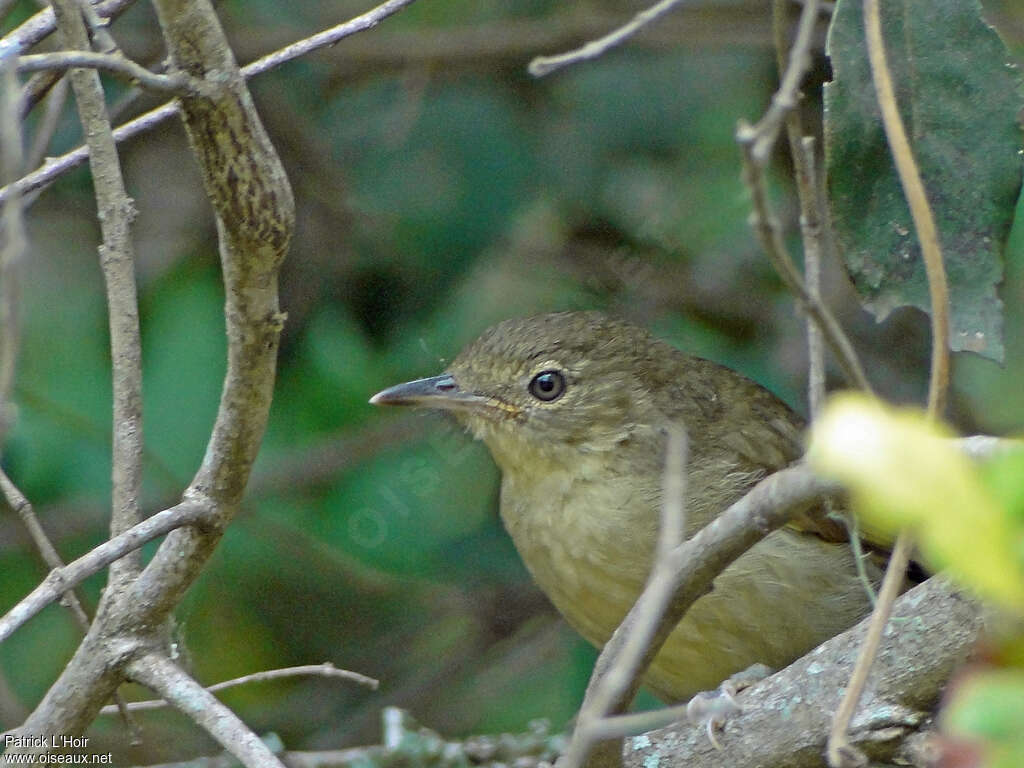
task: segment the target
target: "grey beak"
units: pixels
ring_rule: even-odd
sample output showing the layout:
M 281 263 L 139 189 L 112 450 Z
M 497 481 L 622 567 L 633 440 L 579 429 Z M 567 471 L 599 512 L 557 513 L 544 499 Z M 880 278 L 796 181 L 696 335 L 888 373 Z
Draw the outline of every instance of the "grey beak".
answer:
M 396 385 L 377 393 L 368 401 L 372 405 L 398 405 L 452 410 L 457 409 L 478 407 L 490 403 L 489 398 L 462 391 L 451 374 L 443 374 L 438 376 L 416 380 Z

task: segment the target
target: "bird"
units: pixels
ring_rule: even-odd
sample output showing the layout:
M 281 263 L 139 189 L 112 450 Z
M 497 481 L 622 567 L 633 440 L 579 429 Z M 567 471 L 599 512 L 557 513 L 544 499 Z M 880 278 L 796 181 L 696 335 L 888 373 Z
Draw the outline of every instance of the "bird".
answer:
M 567 622 L 594 646 L 602 647 L 636 601 L 650 572 L 658 535 L 668 426 L 682 427 L 688 436 L 684 535 L 690 538 L 765 477 L 801 459 L 803 421 L 789 406 L 762 386 L 725 366 L 685 353 L 642 328 L 596 311 L 573 311 L 506 320 L 490 328 L 462 350 L 442 374 L 392 386 L 371 397 L 371 404 L 435 409 L 448 412 L 488 448 L 501 473 L 500 516 L 530 574 Z M 643 676 L 643 683 L 666 703 L 684 702 L 754 665 L 780 669 L 870 613 L 871 600 L 864 576 L 877 587 L 885 564 L 867 558 L 860 571 L 843 523 L 809 513 L 768 535 L 727 567 L 673 630 Z

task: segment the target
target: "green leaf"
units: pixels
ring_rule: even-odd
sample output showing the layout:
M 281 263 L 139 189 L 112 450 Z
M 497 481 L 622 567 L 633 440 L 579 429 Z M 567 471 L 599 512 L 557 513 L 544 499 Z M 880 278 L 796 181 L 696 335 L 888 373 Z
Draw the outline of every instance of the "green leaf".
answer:
M 951 700 L 943 711 L 943 731 L 955 738 L 966 738 L 984 745 L 985 758 L 982 764 L 987 767 L 1018 766 L 1024 764 L 1024 671 L 1003 669 L 974 674 L 955 687 Z
M 995 32 L 983 21 L 977 0 L 908 0 L 882 4 L 882 29 L 899 107 L 939 230 L 951 292 L 952 349 L 973 351 L 997 360 L 1003 359 L 1002 306 L 995 289 L 1002 278 L 1002 257 L 1021 183 L 1020 76 L 1008 63 L 1008 54 Z M 840 0 L 833 18 L 827 46 L 835 77 L 825 88 L 825 142 L 832 212 L 838 242 L 847 267 L 866 306 L 882 321 L 896 307 L 910 305 L 928 311 L 929 297 L 919 245 L 883 130 L 865 49 L 861 2 Z
M 951 438 L 948 428 L 928 420 L 922 412 L 912 409 L 895 409 L 862 394 L 844 393 L 832 397 L 812 428 L 808 459 L 813 467 L 842 481 L 850 493 L 852 505 L 862 523 L 861 528 L 870 538 L 882 533 L 910 530 L 926 563 L 936 570 L 948 568 L 952 576 L 976 591 L 1018 612 L 1024 610 L 1024 557 L 1019 543 L 1024 539 L 1024 529 L 1018 516 L 1001 503 L 1006 492 L 994 493 L 985 476 Z

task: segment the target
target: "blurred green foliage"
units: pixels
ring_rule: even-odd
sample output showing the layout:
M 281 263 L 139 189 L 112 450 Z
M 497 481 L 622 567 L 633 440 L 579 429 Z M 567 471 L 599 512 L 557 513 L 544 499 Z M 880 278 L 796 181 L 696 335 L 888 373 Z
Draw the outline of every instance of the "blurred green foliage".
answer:
M 805 365 L 802 324 L 750 235 L 733 131 L 737 119 L 759 117 L 775 86 L 765 3 L 731 3 L 741 25 L 699 26 L 699 7 L 600 60 L 536 82 L 524 74 L 529 55 L 570 47 L 594 33 L 561 3 L 425 2 L 370 31 L 255 80 L 253 94 L 295 187 L 299 228 L 281 277 L 282 307 L 289 313 L 271 422 L 243 510 L 179 612 L 179 634 L 198 679 L 212 682 L 261 669 L 326 660 L 382 679 L 377 693 L 322 680 L 295 680 L 239 689 L 224 696 L 258 732 L 276 731 L 291 749 L 377 742 L 380 708 L 394 703 L 445 735 L 523 728 L 538 716 L 561 728 L 579 702 L 595 654 L 557 618 L 531 584 L 496 517 L 497 474 L 484 451 L 442 418 L 378 413 L 365 403 L 372 392 L 398 381 L 439 372 L 464 343 L 498 319 L 551 309 L 604 308 L 646 325 L 682 347 L 732 365 L 801 405 Z M 23 344 L 17 382 L 18 419 L 3 448 L 4 467 L 35 505 L 64 558 L 71 559 L 104 539 L 109 492 L 110 381 L 105 310 L 96 252 L 98 234 L 87 174 L 76 172 L 42 195 L 30 215 L 31 254 L 24 266 Z M 214 225 L 179 127 L 171 125 L 123 146 L 126 180 L 140 212 L 135 229 L 145 350 L 146 510 L 172 504 L 201 460 L 224 372 L 223 320 Z M 953 414 L 959 427 L 1000 432 L 1024 427 L 1020 233 L 1007 256 L 1007 368 L 972 357 L 957 361 Z M 854 337 L 881 392 L 898 401 L 923 400 L 928 325 L 918 313 L 899 310 L 881 327 L 860 310 L 843 275 L 830 264 L 824 293 Z M 0 715 L 37 702 L 73 650 L 79 630 L 55 605 L 0 647 Z M 235 0 L 218 5 L 242 62 L 365 10 L 358 4 Z M 97 751 L 114 750 L 116 764 L 177 759 L 216 748 L 181 717 L 165 712 L 141 716 L 146 744 L 131 748 L 115 718 L 104 718 L 90 731 Z M 0 513 L 0 611 L 24 595 L 44 573 L 14 515 Z M 127 53 L 148 64 L 164 56 L 150 11 L 139 3 L 112 27 Z M 795 248 L 796 212 L 782 154 L 772 188 Z M 827 67 L 819 52 L 804 108 L 812 124 Z M 80 134 L 69 110 L 50 153 L 72 147 Z M 602 18 L 624 19 L 631 9 L 595 5 Z M 155 103 L 145 95 L 120 111 L 126 116 Z M 86 583 L 86 602 L 94 607 L 101 579 Z

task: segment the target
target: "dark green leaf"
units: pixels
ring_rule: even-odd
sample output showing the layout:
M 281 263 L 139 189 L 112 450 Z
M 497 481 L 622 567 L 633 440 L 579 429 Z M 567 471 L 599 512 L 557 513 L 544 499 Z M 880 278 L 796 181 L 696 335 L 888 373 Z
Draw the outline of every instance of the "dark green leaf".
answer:
M 1021 182 L 1019 74 L 1008 64 L 1007 52 L 994 31 L 984 22 L 976 0 L 909 0 L 882 5 L 882 28 L 899 106 L 940 232 L 952 301 L 952 349 L 974 351 L 1000 361 L 1003 355 L 1002 306 L 995 289 L 1002 278 L 1002 256 Z M 912 222 L 885 138 L 865 50 L 861 2 L 838 2 L 827 44 L 835 79 L 825 87 L 826 151 L 834 222 L 843 258 L 866 305 L 881 321 L 896 307 L 908 305 L 929 309 L 926 276 Z

